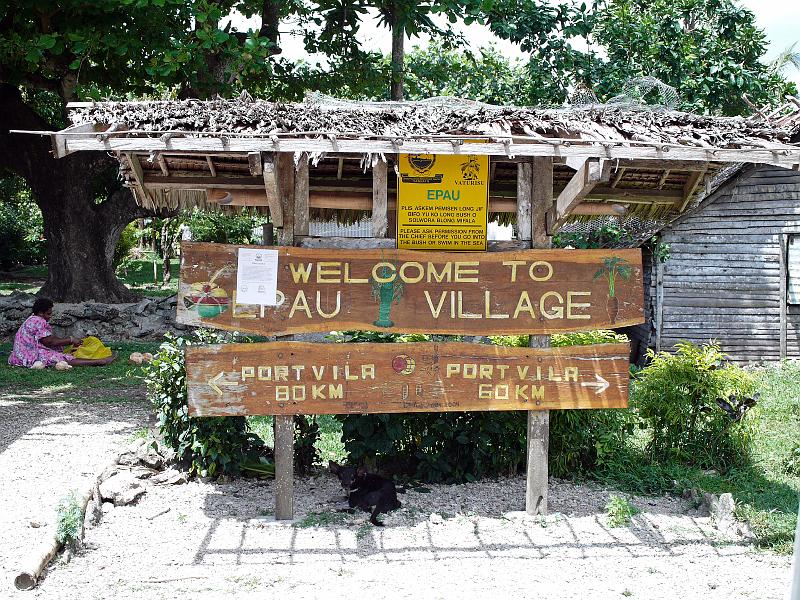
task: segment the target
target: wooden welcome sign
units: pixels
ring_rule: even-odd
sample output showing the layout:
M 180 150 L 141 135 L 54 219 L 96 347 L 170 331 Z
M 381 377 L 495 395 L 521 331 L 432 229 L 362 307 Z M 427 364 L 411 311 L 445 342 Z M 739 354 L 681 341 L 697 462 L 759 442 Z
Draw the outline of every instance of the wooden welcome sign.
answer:
M 486 335 L 491 334 L 544 334 L 591 329 L 623 327 L 644 322 L 641 250 L 531 250 L 510 252 L 457 254 L 387 249 L 361 250 L 308 249 L 291 247 L 263 248 L 277 253 L 276 306 L 247 304 L 237 301 L 237 271 L 239 248 L 258 248 L 202 243 L 183 243 L 177 317 L 179 323 L 262 334 L 276 334 L 353 329 L 380 331 Z
M 460 343 L 358 344 L 276 343 L 261 344 L 232 344 L 186 347 L 189 415 L 197 416 L 326 414 L 601 408 L 627 408 L 629 376 L 628 363 L 629 344 L 610 344 L 541 349 L 507 347 Z

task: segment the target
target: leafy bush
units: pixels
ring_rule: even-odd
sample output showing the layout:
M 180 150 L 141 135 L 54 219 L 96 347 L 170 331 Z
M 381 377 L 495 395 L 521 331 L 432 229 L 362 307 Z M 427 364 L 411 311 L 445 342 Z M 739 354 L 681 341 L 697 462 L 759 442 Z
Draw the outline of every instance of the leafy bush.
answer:
M 725 471 L 732 466 L 743 464 L 748 455 L 750 432 L 748 421 L 744 416 L 747 409 L 755 403 L 755 378 L 748 372 L 734 365 L 727 364 L 718 344 L 713 342 L 699 346 L 688 342 L 678 343 L 675 354 L 648 352 L 649 365 L 640 371 L 632 387 L 632 395 L 640 417 L 649 429 L 652 436 L 648 448 L 655 459 L 674 459 L 686 464 Z
M 129 223 L 123 230 L 119 240 L 115 248 L 112 263 L 115 270 L 128 257 L 132 249 L 136 246 L 138 239 L 138 233 L 135 223 Z
M 220 212 L 203 211 L 196 209 L 184 221 L 191 231 L 193 241 L 235 244 L 249 244 L 254 242 L 253 229 L 267 221 L 267 217 L 258 214 L 246 212 L 234 214 L 228 214 Z
M 527 414 L 523 411 L 490 411 L 486 412 L 455 412 L 341 416 L 343 442 L 351 461 L 389 467 L 428 482 L 458 482 L 518 473 L 525 465 Z M 576 410 L 550 411 L 550 469 L 552 474 L 559 476 L 585 472 L 611 459 L 624 438 L 633 428 L 628 411 L 610 410 Z M 628 341 L 624 335 L 602 331 L 558 335 L 553 344 L 558 346 Z M 402 336 L 372 332 L 349 332 L 343 341 L 395 342 L 400 341 L 425 341 L 426 336 Z M 496 345 L 528 347 L 529 335 L 489 337 Z
M 188 412 L 184 350 L 187 346 L 198 343 L 228 343 L 236 341 L 235 335 L 198 329 L 195 340 L 167 335 L 153 361 L 144 368 L 149 398 L 155 410 L 160 434 L 165 444 L 175 451 L 179 460 L 188 461 L 190 473 L 202 476 L 215 476 L 222 473 L 239 473 L 241 461 L 257 462 L 263 447 L 261 440 L 250 431 L 245 417 L 189 417 Z
M 612 330 L 593 330 L 589 331 L 572 332 L 561 334 L 553 334 L 551 337 L 551 346 L 558 347 L 612 343 L 628 343 L 629 339 L 626 335 L 618 333 Z
M 633 517 L 641 512 L 638 508 L 632 505 L 626 498 L 612 494 L 608 502 L 605 507 L 606 511 L 608 525 L 613 528 L 620 527 L 626 527 L 630 525 Z
M 46 245 L 43 235 L 42 213 L 30 197 L 30 193 L 22 180 L 17 177 L 0 179 L 0 269 L 6 270 L 25 265 L 40 264 L 46 259 Z
M 71 543 L 78 539 L 79 534 L 83 525 L 84 516 L 82 508 L 74 491 L 71 491 L 68 495 L 62 498 L 57 506 L 56 511 L 57 526 L 56 529 L 56 538 L 59 544 Z
M 483 477 L 515 474 L 525 462 L 526 420 L 525 412 L 446 412 L 442 413 L 415 413 L 336 416 L 342 422 L 342 440 L 351 462 L 362 463 L 409 475 L 427 482 L 443 482 L 450 483 L 470 481 Z M 448 339 L 453 336 L 429 336 L 421 334 L 396 335 L 377 332 L 354 331 L 341 334 L 338 341 L 385 343 L 427 341 L 431 339 Z

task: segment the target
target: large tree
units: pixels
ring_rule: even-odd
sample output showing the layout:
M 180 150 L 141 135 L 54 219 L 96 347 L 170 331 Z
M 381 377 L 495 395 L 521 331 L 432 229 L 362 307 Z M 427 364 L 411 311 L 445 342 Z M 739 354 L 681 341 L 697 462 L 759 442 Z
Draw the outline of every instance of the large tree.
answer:
M 404 100 L 405 58 L 405 40 L 424 34 L 453 46 L 460 45 L 465 41 L 451 29 L 451 25 L 459 20 L 465 23 L 482 22 L 483 17 L 482 8 L 484 3 L 479 0 L 428 0 L 420 2 L 416 0 L 316 0 L 314 10 L 306 14 L 309 22 L 315 24 L 319 31 L 309 28 L 306 35 L 306 48 L 336 58 L 338 80 L 345 85 L 352 79 L 369 84 L 374 78 L 381 55 L 361 49 L 357 35 L 364 21 L 375 16 L 379 24 L 389 29 L 391 38 L 391 48 L 386 91 L 390 100 Z M 434 18 L 438 15 L 445 17 L 448 24 L 439 25 Z M 357 90 L 364 91 L 363 87 L 356 85 Z
M 562 102 L 577 85 L 594 89 L 600 100 L 607 100 L 620 93 L 626 80 L 651 76 L 676 89 L 680 99 L 678 107 L 696 112 L 729 115 L 749 114 L 749 108 L 742 96 L 746 94 L 757 105 L 780 102 L 784 94 L 793 90 L 776 68 L 765 61 L 767 46 L 766 35 L 755 25 L 755 15 L 732 0 L 596 0 L 589 5 L 578 1 L 543 5 L 515 0 L 495 0 L 486 14 L 491 30 L 501 38 L 512 40 L 532 54 L 528 69 L 532 80 L 537 80 L 545 96 Z
M 119 184 L 116 161 L 103 153 L 78 153 L 63 159 L 53 159 L 48 137 L 8 133 L 14 129 L 48 131 L 66 125 L 66 103 L 76 100 L 108 97 L 122 99 L 169 92 L 202 97 L 256 82 L 263 88 L 290 69 L 286 61 L 277 60 L 279 19 L 301 8 L 293 3 L 244 0 L 186 2 L 182 0 L 59 0 L 45 3 L 34 0 L 23 0 L 0 7 L 0 170 L 24 177 L 42 213 L 47 242 L 49 274 L 41 293 L 63 301 L 77 301 L 91 298 L 104 301 L 130 301 L 134 296 L 115 277 L 112 266 L 113 249 L 125 224 L 144 214 L 129 191 Z M 236 10 L 246 16 L 261 15 L 261 29 L 234 32 L 229 16 Z

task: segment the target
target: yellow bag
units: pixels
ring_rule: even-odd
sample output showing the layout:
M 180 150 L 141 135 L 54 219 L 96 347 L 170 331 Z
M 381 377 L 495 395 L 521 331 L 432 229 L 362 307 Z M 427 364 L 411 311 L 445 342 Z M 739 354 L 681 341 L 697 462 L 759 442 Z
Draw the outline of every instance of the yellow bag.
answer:
M 81 345 L 71 353 L 75 358 L 84 359 L 102 359 L 111 356 L 112 350 L 104 345 L 97 337 L 89 336 L 83 340 Z

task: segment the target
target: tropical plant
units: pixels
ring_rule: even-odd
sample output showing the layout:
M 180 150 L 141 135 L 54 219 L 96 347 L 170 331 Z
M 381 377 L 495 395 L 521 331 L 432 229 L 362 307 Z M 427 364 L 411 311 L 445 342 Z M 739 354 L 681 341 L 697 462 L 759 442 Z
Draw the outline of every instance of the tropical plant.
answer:
M 723 471 L 747 461 L 751 432 L 750 420 L 744 415 L 756 401 L 755 388 L 756 380 L 749 372 L 727 362 L 717 343 L 712 342 L 702 345 L 683 342 L 677 344 L 675 353 L 648 351 L 649 364 L 639 372 L 632 386 L 631 400 L 649 433 L 648 448 L 654 459 L 673 459 L 686 464 L 718 469 Z
M 245 417 L 189 417 L 184 350 L 189 346 L 198 343 L 227 343 L 238 340 L 236 335 L 200 329 L 196 331 L 194 340 L 168 335 L 151 363 L 143 367 L 149 399 L 155 411 L 158 429 L 164 443 L 176 452 L 178 459 L 186 462 L 190 473 L 205 477 L 212 477 L 224 473 L 239 473 L 242 460 L 251 467 L 264 453 L 263 442 L 251 432 Z

